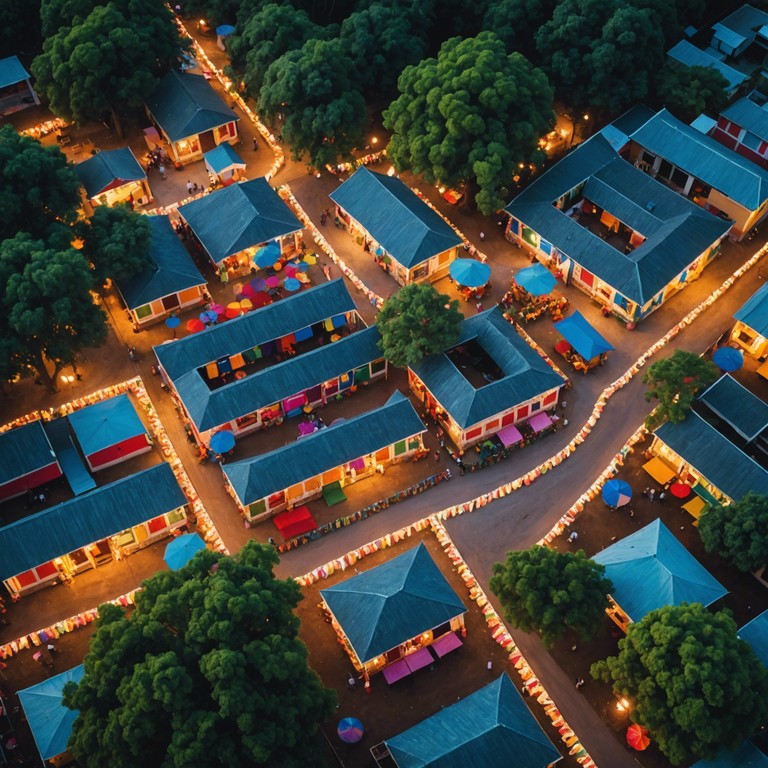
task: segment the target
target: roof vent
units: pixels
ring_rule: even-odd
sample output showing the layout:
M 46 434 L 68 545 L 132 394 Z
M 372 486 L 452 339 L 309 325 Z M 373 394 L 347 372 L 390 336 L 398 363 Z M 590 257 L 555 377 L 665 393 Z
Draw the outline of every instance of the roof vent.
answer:
M 655 202 L 651 201 L 649 201 L 646 205 L 646 209 L 649 213 L 654 211 L 656 206 Z

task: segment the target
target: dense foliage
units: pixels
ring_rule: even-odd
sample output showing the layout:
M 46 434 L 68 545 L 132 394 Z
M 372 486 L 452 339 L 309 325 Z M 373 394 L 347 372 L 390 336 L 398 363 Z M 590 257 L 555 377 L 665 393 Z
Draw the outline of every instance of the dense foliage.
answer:
M 694 66 L 685 66 L 669 59 L 664 65 L 657 78 L 657 99 L 680 119 L 689 122 L 702 113 L 717 115 L 726 104 L 729 97 L 726 91 L 728 82 L 720 72 L 712 67 Z

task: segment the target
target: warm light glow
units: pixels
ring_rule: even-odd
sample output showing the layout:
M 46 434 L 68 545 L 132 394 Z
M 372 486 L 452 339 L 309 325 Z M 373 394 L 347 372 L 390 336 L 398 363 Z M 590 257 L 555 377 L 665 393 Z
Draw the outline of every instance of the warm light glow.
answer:
M 387 174 L 389 177 L 393 177 L 395 174 L 395 170 L 394 166 L 391 166 L 387 172 Z
M 372 136 L 371 143 L 372 145 L 376 145 L 378 142 L 378 138 L 374 136 L 373 138 Z
M 624 712 L 629 710 L 630 704 L 626 698 L 622 698 L 617 702 L 616 707 L 619 712 Z
M 519 168 L 521 168 L 521 169 L 525 167 L 525 164 L 522 162 L 519 163 Z
M 588 113 L 586 113 L 583 115 L 583 119 L 585 120 L 589 120 L 589 116 L 590 117 Z
M 62 373 L 61 378 L 63 382 L 72 384 L 75 380 L 75 376 L 73 375 L 63 374 Z

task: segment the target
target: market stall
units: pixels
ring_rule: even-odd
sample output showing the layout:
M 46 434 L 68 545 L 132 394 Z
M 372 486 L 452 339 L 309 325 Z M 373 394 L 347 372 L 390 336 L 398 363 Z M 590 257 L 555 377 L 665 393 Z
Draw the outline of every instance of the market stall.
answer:
M 608 352 L 615 349 L 597 330 L 593 328 L 582 314 L 577 310 L 570 316 L 554 324 L 555 328 L 567 345 L 560 344 L 556 349 L 573 367 L 575 371 L 586 373 L 595 367 L 603 365 L 607 357 Z
M 0 433 L 0 502 L 16 497 L 40 487 L 62 475 L 62 469 L 40 420 Z
M 231 145 L 224 142 L 215 148 L 204 153 L 204 159 L 207 170 L 212 179 L 219 182 L 225 186 L 239 180 L 244 179 L 244 172 L 246 168 L 246 164 L 240 157 Z

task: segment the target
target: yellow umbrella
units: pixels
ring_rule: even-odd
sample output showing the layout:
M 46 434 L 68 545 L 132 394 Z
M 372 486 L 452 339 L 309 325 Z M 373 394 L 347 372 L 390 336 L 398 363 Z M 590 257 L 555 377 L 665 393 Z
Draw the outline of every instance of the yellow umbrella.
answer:
M 240 308 L 245 311 L 249 311 L 249 310 L 253 309 L 253 304 L 251 300 L 247 298 L 240 300 Z
M 317 258 L 315 252 L 305 253 L 301 259 L 311 266 L 317 264 Z

